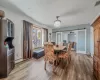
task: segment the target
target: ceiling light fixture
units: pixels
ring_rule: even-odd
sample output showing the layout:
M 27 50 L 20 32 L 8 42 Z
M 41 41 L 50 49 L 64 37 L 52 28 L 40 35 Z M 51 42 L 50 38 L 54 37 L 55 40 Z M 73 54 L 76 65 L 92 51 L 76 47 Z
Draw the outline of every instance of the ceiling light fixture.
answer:
M 61 24 L 61 22 L 58 18 L 61 16 L 56 16 L 57 20 L 54 21 L 54 25 L 55 27 L 59 27 Z

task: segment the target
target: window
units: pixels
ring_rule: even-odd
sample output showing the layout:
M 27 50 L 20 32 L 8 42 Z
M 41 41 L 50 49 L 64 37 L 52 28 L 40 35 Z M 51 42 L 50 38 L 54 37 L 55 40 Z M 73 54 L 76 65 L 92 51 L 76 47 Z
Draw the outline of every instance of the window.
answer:
M 45 41 L 46 43 L 48 40 L 48 30 L 43 28 L 41 28 L 33 27 L 32 34 L 32 38 L 33 48 L 43 47 Z
M 32 35 L 33 48 L 41 47 L 42 45 L 42 30 L 39 28 L 34 28 L 33 26 Z

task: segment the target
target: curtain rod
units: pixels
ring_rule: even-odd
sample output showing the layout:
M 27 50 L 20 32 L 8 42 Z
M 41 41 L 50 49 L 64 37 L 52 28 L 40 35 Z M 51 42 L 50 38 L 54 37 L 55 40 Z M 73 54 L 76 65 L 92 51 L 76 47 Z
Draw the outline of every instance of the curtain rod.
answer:
M 40 29 L 46 29 L 49 30 L 46 28 L 44 28 L 34 24 L 28 21 L 24 20 L 23 21 L 27 22 L 33 26 L 31 27 L 34 27 Z
M 82 30 L 87 28 L 81 28 L 83 29 L 78 29 L 68 30 L 56 31 L 52 32 L 52 33 L 59 32 L 71 31 L 78 30 Z

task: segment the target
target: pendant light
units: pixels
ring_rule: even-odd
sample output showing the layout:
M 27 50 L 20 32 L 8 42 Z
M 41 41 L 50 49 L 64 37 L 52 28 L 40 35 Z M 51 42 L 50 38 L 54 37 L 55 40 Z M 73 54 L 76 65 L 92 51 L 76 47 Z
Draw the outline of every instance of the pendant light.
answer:
M 58 18 L 61 16 L 56 16 L 57 20 L 54 21 L 54 26 L 56 27 L 60 27 L 61 23 L 61 22 Z

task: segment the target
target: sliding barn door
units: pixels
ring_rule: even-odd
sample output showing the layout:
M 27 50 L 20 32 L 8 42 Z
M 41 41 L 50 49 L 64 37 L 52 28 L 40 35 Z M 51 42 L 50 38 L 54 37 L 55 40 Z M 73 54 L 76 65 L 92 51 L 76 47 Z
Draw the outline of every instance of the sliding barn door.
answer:
M 77 53 L 82 53 L 86 54 L 86 30 L 78 30 L 77 33 Z

